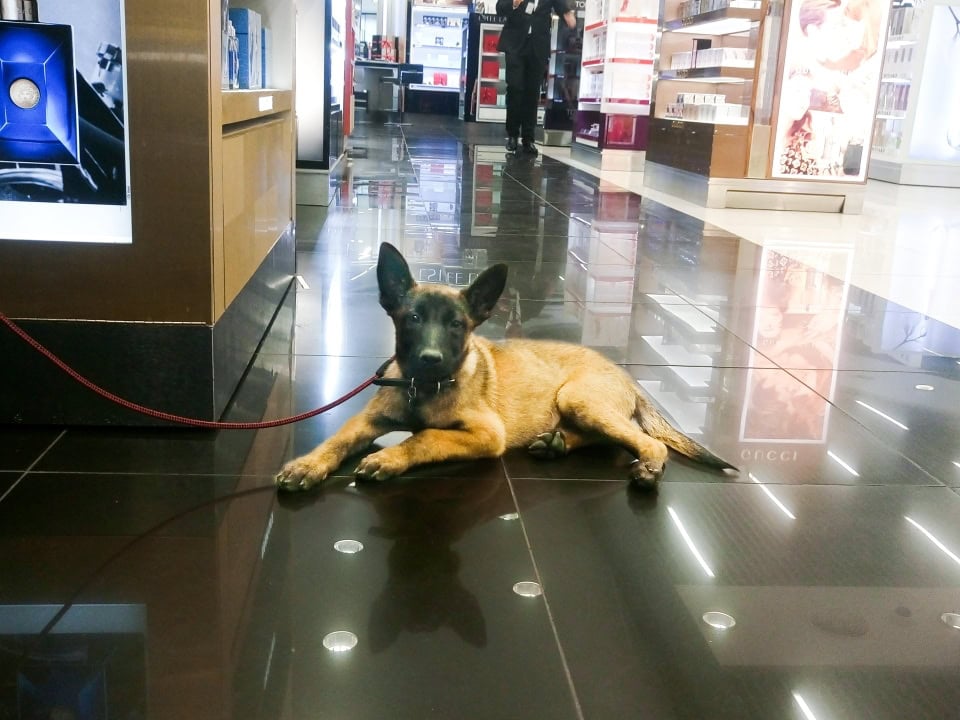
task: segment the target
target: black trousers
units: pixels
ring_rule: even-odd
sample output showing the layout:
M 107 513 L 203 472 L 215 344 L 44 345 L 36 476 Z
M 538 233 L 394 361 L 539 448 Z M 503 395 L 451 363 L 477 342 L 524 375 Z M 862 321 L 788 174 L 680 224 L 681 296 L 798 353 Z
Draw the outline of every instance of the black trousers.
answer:
M 505 77 L 507 85 L 506 102 L 506 130 L 508 137 L 521 138 L 525 143 L 534 141 L 541 87 L 546 70 L 547 60 L 537 57 L 528 40 L 521 50 L 505 53 Z

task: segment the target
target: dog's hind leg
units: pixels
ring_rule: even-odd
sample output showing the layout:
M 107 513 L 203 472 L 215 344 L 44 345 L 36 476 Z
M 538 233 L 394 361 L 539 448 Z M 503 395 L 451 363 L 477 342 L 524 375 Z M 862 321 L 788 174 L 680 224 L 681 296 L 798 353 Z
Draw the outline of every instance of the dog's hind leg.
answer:
M 599 442 L 603 440 L 594 435 L 589 435 L 569 426 L 558 427 L 549 432 L 538 434 L 536 440 L 528 446 L 528 452 L 535 457 L 548 460 L 563 457 L 575 449 Z
M 600 435 L 609 443 L 619 445 L 635 456 L 638 460 L 631 467 L 630 478 L 639 485 L 648 488 L 656 488 L 662 474 L 668 454 L 666 445 L 643 432 L 632 419 L 635 405 L 635 395 L 611 393 L 611 386 L 606 378 L 577 377 L 562 386 L 557 395 L 557 403 L 564 425 L 571 424 L 587 435 Z

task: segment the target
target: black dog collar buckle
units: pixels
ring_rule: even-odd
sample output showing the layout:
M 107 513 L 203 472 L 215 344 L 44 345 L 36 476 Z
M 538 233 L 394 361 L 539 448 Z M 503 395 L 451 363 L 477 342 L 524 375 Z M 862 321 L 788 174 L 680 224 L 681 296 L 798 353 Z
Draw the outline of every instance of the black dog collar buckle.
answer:
M 383 376 L 387 369 L 394 359 L 391 358 L 378 368 L 375 374 L 377 379 L 372 382 L 377 386 L 407 388 L 408 404 L 413 405 L 417 399 L 421 390 L 425 389 L 431 391 L 436 395 L 440 394 L 444 388 L 452 386 L 456 381 L 452 378 L 418 385 L 416 379 L 394 378 L 385 378 Z

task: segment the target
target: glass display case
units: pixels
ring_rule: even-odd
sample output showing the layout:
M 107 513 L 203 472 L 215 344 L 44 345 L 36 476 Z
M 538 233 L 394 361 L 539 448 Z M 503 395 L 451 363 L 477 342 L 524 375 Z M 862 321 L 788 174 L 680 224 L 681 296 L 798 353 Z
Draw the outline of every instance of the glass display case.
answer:
M 855 3 L 830 4 L 813 13 L 803 0 L 788 0 L 784 8 L 768 0 L 662 0 L 661 39 L 644 184 L 708 206 L 841 212 L 861 212 L 868 156 L 864 149 L 872 131 L 889 5 L 883 0 L 859 0 Z
M 573 147 L 578 158 L 611 169 L 640 169 L 643 161 L 643 151 L 646 147 L 656 53 L 659 5 L 656 0 L 585 0 L 584 22 L 578 104 Z
M 893 6 L 880 86 L 880 93 L 873 133 L 869 177 L 900 184 L 960 187 L 960 2 L 931 0 L 915 6 Z

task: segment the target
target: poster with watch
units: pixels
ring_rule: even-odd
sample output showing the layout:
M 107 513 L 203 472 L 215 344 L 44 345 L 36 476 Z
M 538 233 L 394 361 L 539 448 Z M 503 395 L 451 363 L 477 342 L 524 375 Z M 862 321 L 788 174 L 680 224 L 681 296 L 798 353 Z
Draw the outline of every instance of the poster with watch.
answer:
M 122 0 L 1 0 L 0 5 L 0 240 L 128 243 L 132 241 L 125 71 L 125 38 Z
M 890 3 L 884 0 L 795 0 L 791 4 L 789 27 L 774 135 L 775 141 L 770 177 L 793 179 L 801 178 L 859 182 L 865 179 L 882 63 L 883 49 Z

